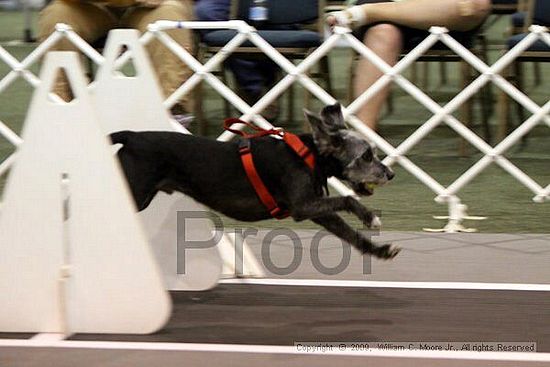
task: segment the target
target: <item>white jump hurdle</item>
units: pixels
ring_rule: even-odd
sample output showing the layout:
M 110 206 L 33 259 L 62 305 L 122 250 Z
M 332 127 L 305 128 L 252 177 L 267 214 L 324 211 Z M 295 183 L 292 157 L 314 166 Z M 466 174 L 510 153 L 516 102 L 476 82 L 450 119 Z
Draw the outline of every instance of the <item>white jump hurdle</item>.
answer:
M 170 131 L 178 130 L 163 106 L 161 93 L 148 58 L 135 30 L 115 30 L 110 33 L 105 49 L 105 58 L 91 87 L 87 89 L 83 72 L 74 53 L 48 53 L 40 78 L 29 76 L 36 90 L 23 135 L 29 141 L 25 144 L 14 133 L 12 142 L 21 148 L 7 160 L 11 164 L 16 161 L 5 192 L 5 203 L 0 221 L 0 239 L 7 255 L 0 263 L 4 304 L 9 308 L 0 319 L 0 330 L 14 332 L 51 332 L 67 334 L 78 332 L 125 333 L 150 333 L 162 327 L 170 312 L 170 302 L 159 281 L 159 269 L 152 260 L 146 237 L 151 244 L 167 290 L 204 290 L 216 285 L 222 273 L 222 262 L 215 247 L 186 249 L 185 257 L 177 251 L 179 245 L 177 211 L 205 212 L 205 208 L 183 195 L 158 195 L 141 217 L 146 232 L 142 231 L 123 178 L 104 135 L 122 129 Z M 200 241 L 213 236 L 215 230 L 208 219 L 200 218 L 187 227 L 184 241 Z M 66 70 L 75 99 L 68 104 L 51 92 L 58 70 Z M 232 273 L 236 268 L 233 246 L 223 235 L 225 271 Z M 253 276 L 262 273 L 244 244 L 244 273 Z M 119 71 L 129 60 L 137 74 L 129 78 Z M 131 53 L 131 58 L 118 59 L 123 46 Z M 178 273 L 179 257 L 184 259 L 185 273 Z M 103 133 L 100 149 L 96 140 L 100 126 Z M 39 222 L 31 231 L 23 224 Z M 125 252 L 132 261 L 121 257 Z M 117 306 L 111 306 L 114 297 Z M 86 173 L 92 177 L 85 181 Z M 121 195 L 120 201 L 112 198 Z M 58 215 L 48 215 L 53 210 Z M 83 141 L 95 143 L 86 145 Z
M 0 56 L 8 59 L 8 64 L 21 72 L 12 72 L 0 81 L 0 91 L 14 81 L 20 73 L 34 88 L 41 84 L 39 79 L 26 69 L 35 62 L 56 42 L 62 37 L 66 37 L 100 66 L 95 82 L 89 85 L 105 132 L 109 133 L 123 129 L 140 130 L 172 130 L 184 133 L 190 133 L 170 118 L 165 108 L 162 107 L 162 98 L 151 66 L 142 45 L 138 40 L 138 33 L 131 30 L 116 30 L 111 32 L 105 51 L 107 58 L 99 54 L 78 36 L 67 25 L 59 24 L 56 32 L 37 48 L 21 65 L 0 47 Z M 203 290 L 216 286 L 222 268 L 220 257 L 214 248 L 186 249 L 186 255 L 177 254 L 176 238 L 177 234 L 176 212 L 181 210 L 197 212 L 204 211 L 203 207 L 183 195 L 175 195 L 169 196 L 161 193 L 141 216 L 154 251 L 163 273 L 167 289 L 176 290 Z M 192 227 L 187 226 L 186 241 L 211 239 L 214 229 L 207 219 L 198 220 L 194 219 Z M 217 247 L 223 256 L 225 276 L 235 276 L 234 255 L 234 247 L 229 237 L 222 235 Z M 253 257 L 247 256 L 243 259 L 245 276 L 261 276 L 262 274 Z M 127 63 L 131 60 L 138 73 L 135 77 L 125 77 L 119 72 L 114 72 Z M 0 133 L 8 137 L 13 144 L 20 144 L 21 139 L 8 128 L 0 122 Z M 0 174 L 4 173 L 16 159 L 14 153 L 0 165 Z M 185 259 L 185 273 L 179 274 L 177 270 L 178 259 Z M 126 46 L 128 50 L 123 57 L 119 58 L 121 46 Z M 55 95 L 50 96 L 57 100 L 61 100 Z
M 77 332 L 122 333 L 151 333 L 161 328 L 170 316 L 171 303 L 142 228 L 124 178 L 112 154 L 112 149 L 100 127 L 77 54 L 73 52 L 56 52 L 47 55 L 41 72 L 41 82 L 36 89 L 22 135 L 25 142 L 20 145 L 17 152 L 17 162 L 12 168 L 4 194 L 4 204 L 0 219 L 0 302 L 2 309 L 0 316 L 0 330 L 7 332 L 47 332 L 67 334 Z M 69 104 L 52 99 L 50 94 L 59 70 L 64 70 L 75 98 Z
M 139 42 L 139 32 L 135 30 L 114 30 L 109 33 L 104 53 L 105 59 L 97 73 L 96 80 L 91 90 L 99 119 L 106 134 L 122 130 L 147 131 L 174 131 L 175 127 L 163 103 L 162 95 L 152 67 L 143 47 Z M 148 238 L 156 255 L 168 290 L 203 290 L 215 287 L 221 275 L 222 267 L 221 259 L 215 247 L 186 249 L 185 254 L 178 253 L 177 232 L 177 211 L 206 212 L 205 208 L 190 198 L 178 193 L 171 195 L 159 193 L 148 208 L 141 215 Z M 210 219 L 193 219 L 193 225 L 186 227 L 185 239 L 191 241 L 207 240 L 212 237 L 215 230 Z M 124 46 L 131 55 L 131 60 L 135 71 L 135 76 L 128 77 L 116 70 L 123 64 L 116 62 Z M 178 258 L 184 260 L 185 272 L 178 271 Z M 220 241 L 228 241 L 223 236 Z

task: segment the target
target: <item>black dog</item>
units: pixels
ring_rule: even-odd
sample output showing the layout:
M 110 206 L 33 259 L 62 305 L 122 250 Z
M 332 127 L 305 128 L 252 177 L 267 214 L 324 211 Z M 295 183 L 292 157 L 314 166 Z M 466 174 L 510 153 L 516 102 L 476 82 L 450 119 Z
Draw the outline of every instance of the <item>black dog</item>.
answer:
M 372 195 L 374 186 L 383 184 L 394 177 L 393 172 L 380 162 L 368 142 L 359 134 L 345 128 L 340 104 L 323 108 L 320 117 L 307 111 L 306 116 L 313 129 L 313 134 L 300 135 L 301 140 L 315 154 L 315 168 L 313 172 L 307 167 L 303 160 L 282 141 L 268 136 L 252 139 L 251 149 L 257 171 L 270 192 L 280 206 L 288 209 L 294 220 L 299 221 L 310 219 L 363 252 L 385 259 L 393 258 L 401 250 L 391 245 L 376 246 L 367 238 L 344 222 L 335 212 L 350 211 L 369 227 L 378 226 L 380 219 L 353 197 L 328 197 L 327 178 L 333 176 L 348 182 L 358 195 Z M 215 210 L 235 219 L 245 221 L 255 221 L 272 218 L 270 214 L 258 197 L 247 177 L 241 161 L 237 142 L 224 142 L 172 132 L 140 132 L 122 131 L 111 134 L 112 143 L 124 144 L 118 154 L 139 210 L 145 209 L 159 190 L 169 193 L 179 191 Z

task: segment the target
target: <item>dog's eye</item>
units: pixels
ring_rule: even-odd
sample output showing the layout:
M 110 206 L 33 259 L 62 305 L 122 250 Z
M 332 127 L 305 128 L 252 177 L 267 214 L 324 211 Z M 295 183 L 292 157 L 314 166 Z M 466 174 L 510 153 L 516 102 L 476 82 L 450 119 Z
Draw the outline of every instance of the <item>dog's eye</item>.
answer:
M 367 149 L 364 153 L 363 152 L 362 159 L 369 161 L 372 161 L 373 157 L 373 153 L 371 149 Z

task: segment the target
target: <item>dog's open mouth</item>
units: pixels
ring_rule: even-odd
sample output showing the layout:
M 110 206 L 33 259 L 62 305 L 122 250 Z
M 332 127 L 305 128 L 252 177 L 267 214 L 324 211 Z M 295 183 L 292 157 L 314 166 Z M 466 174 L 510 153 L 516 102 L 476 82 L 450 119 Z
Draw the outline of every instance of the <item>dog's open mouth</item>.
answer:
M 353 188 L 356 193 L 362 196 L 369 196 L 373 195 L 375 187 L 379 186 L 378 185 L 374 183 L 361 183 L 363 184 L 356 185 L 355 184 Z

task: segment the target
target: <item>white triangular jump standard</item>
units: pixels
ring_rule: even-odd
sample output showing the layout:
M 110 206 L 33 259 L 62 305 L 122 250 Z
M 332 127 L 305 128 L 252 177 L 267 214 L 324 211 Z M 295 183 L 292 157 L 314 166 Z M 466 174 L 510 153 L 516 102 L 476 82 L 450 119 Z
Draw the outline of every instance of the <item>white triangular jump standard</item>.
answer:
M 42 82 L 34 94 L 22 135 L 24 142 L 18 149 L 18 159 L 9 176 L 5 191 L 0 223 L 0 331 L 8 332 L 103 333 L 151 333 L 161 328 L 170 316 L 171 304 L 130 196 L 109 144 L 96 120 L 94 110 L 86 88 L 84 74 L 76 52 L 54 52 L 47 55 L 42 66 L 41 77 Z M 63 68 L 75 97 L 70 103 L 52 101 L 49 95 L 57 74 Z
M 130 29 L 110 30 L 104 53 L 105 61 L 98 71 L 94 88 L 92 92 L 98 114 L 105 133 L 110 133 L 121 130 L 146 131 L 174 131 L 168 111 L 163 106 L 163 97 L 150 61 L 143 47 L 139 41 L 139 31 Z M 165 280 L 166 287 L 171 290 L 204 290 L 216 286 L 221 276 L 222 262 L 216 247 L 192 248 L 178 251 L 177 216 L 178 211 L 190 213 L 207 213 L 207 209 L 190 198 L 178 193 L 170 195 L 159 193 L 147 209 L 141 213 L 142 220 Z M 214 227 L 208 218 L 190 220 L 186 228 L 185 238 L 179 238 L 180 244 L 186 241 L 204 241 L 213 238 Z M 127 76 L 117 70 L 116 61 L 124 48 L 130 51 L 136 76 Z M 227 240 L 222 236 L 221 241 Z

